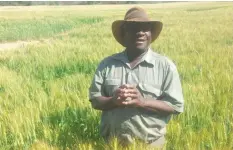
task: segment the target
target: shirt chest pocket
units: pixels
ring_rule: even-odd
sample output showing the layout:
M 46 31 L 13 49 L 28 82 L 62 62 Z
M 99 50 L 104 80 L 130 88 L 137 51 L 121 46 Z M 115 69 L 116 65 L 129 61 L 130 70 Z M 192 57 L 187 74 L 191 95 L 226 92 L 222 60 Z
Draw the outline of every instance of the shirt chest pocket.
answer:
M 119 87 L 120 87 L 121 83 L 121 80 L 119 79 L 106 79 L 104 85 L 104 91 L 107 97 L 108 96 L 113 96 L 114 91 Z
M 161 92 L 160 86 L 156 85 L 141 83 L 138 84 L 138 85 L 141 93 L 144 98 L 156 98 L 156 99 L 162 95 L 162 90 Z

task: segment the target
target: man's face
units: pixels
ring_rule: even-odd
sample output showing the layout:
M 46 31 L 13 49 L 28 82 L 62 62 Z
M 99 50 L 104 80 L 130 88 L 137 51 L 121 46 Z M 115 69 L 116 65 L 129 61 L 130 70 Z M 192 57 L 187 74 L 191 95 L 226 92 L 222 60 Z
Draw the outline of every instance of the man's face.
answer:
M 124 39 L 126 47 L 126 48 L 133 49 L 141 51 L 146 51 L 148 48 L 151 42 L 151 33 L 152 25 L 149 23 L 128 22 L 123 25 L 123 27 Z

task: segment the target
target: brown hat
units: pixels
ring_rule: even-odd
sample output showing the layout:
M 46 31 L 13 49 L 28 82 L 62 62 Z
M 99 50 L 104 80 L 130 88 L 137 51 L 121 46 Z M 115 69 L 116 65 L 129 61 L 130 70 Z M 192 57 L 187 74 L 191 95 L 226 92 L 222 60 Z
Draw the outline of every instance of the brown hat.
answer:
M 124 41 L 123 40 L 121 28 L 124 23 L 127 22 L 148 22 L 152 24 L 152 31 L 151 29 L 152 38 L 151 43 L 158 37 L 162 29 L 163 23 L 159 21 L 151 21 L 145 11 L 145 10 L 139 7 L 133 7 L 127 11 L 125 15 L 124 20 L 117 20 L 112 23 L 112 32 L 115 38 L 119 43 L 125 47 Z

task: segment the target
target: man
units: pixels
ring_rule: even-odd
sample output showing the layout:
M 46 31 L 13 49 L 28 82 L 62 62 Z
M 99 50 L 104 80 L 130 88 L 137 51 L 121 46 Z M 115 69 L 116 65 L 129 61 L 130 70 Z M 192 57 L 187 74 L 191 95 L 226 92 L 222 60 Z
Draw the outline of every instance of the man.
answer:
M 183 112 L 183 107 L 184 103 L 181 85 L 178 73 L 175 65 L 167 58 L 152 51 L 149 46 L 159 35 L 162 29 L 162 23 L 158 21 L 150 21 L 145 11 L 139 7 L 133 7 L 127 11 L 124 20 L 118 20 L 113 22 L 112 27 L 112 31 L 115 38 L 121 45 L 125 47 L 125 50 L 120 53 L 111 56 L 104 59 L 99 65 L 94 76 L 89 92 L 90 100 L 94 109 L 102 110 L 101 126 L 100 130 L 101 134 L 106 141 L 109 141 L 112 137 L 116 137 L 122 145 L 127 145 L 133 142 L 133 139 L 138 139 L 146 143 L 159 147 L 164 145 L 165 141 L 166 126 L 172 114 Z

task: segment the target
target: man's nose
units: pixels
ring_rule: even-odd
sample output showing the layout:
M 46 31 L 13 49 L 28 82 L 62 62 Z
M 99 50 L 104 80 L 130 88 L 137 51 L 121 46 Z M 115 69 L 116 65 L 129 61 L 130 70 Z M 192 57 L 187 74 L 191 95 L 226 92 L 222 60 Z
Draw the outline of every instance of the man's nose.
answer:
M 136 33 L 137 36 L 141 36 L 144 35 L 144 34 L 143 30 L 138 30 Z

